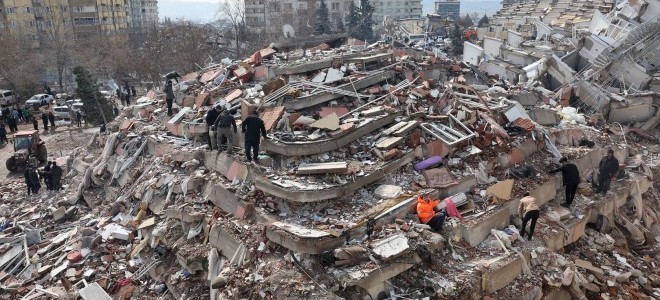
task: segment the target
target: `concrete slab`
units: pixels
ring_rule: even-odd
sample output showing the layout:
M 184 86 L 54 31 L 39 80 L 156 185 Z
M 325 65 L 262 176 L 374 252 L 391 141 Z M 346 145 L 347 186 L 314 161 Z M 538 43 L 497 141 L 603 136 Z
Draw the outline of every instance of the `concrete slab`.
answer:
M 79 291 L 80 297 L 85 300 L 112 300 L 112 298 L 98 285 L 99 284 L 95 282 L 91 284 L 80 290 Z

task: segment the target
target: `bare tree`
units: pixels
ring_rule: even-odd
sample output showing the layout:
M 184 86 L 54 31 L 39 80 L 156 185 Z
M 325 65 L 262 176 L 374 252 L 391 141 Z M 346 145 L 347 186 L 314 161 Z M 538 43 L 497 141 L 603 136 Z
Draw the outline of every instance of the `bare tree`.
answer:
M 42 16 L 42 20 L 37 22 L 37 27 L 39 35 L 42 52 L 45 56 L 48 65 L 54 65 L 57 73 L 58 83 L 60 90 L 64 89 L 63 80 L 66 71 L 71 65 L 73 54 L 73 50 L 75 46 L 72 25 L 69 21 L 68 12 L 61 9 L 61 6 L 50 5 L 42 7 L 38 10 L 35 10 L 35 14 Z
M 246 41 L 247 31 L 245 23 L 246 21 L 244 1 L 234 0 L 222 0 L 220 3 L 220 14 L 227 19 L 231 27 L 231 31 L 229 32 L 229 36 L 235 45 L 235 52 L 236 58 L 241 57 L 241 44 Z
M 2 49 L 0 52 L 0 80 L 3 80 L 7 88 L 11 89 L 23 96 L 28 97 L 36 92 L 39 80 L 38 63 L 35 59 L 35 51 L 26 45 L 25 40 L 19 37 L 18 34 L 7 30 L 0 34 L 0 45 L 2 45 Z

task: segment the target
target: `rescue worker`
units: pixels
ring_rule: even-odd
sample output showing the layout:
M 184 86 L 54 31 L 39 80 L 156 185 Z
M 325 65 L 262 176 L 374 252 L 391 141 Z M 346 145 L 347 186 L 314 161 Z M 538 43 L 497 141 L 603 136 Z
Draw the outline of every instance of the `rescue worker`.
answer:
M 222 142 L 225 138 L 227 142 L 227 153 L 232 155 L 233 151 L 233 137 L 237 132 L 237 128 L 235 120 L 232 114 L 226 109 L 216 120 L 214 126 L 216 130 L 217 139 L 216 137 L 217 149 L 220 152 L 222 152 Z M 233 126 L 233 131 L 231 130 Z
M 529 233 L 528 240 L 532 240 L 533 235 L 536 223 L 539 216 L 539 206 L 536 199 L 527 192 L 522 196 L 524 196 L 520 201 L 518 210 L 520 215 L 522 219 L 522 226 L 520 230 L 520 235 L 523 240 L 526 232 L 526 226 L 529 221 L 531 221 Z
M 572 163 L 568 163 L 568 160 L 565 156 L 560 159 L 562 166 L 556 169 L 549 171 L 549 174 L 553 174 L 561 171 L 563 184 L 565 187 L 565 203 L 562 204 L 563 207 L 569 208 L 573 201 L 580 182 L 580 176 L 579 171 L 576 165 Z
M 32 194 L 36 194 L 38 193 L 41 186 L 39 182 L 38 174 L 37 173 L 33 167 L 27 167 L 24 174 L 27 187 L 28 187 L 28 195 Z
M 48 120 L 49 122 L 47 114 L 44 111 L 41 116 L 45 132 L 48 132 Z
M 599 167 L 599 182 L 598 187 L 596 193 L 602 193 L 602 195 L 606 195 L 609 189 L 612 178 L 616 175 L 619 170 L 619 161 L 614 157 L 614 153 L 613 149 L 608 149 L 607 155 L 600 160 Z
M 32 118 L 32 123 L 35 131 L 36 129 L 38 132 L 38 122 L 36 118 Z
M 46 186 L 47 190 L 52 190 L 52 176 L 51 167 L 51 163 L 49 160 L 46 165 L 41 172 L 41 175 Z
M 171 80 L 167 80 L 167 82 L 164 88 L 164 91 L 166 95 L 166 99 L 168 112 L 168 116 L 173 116 L 172 107 L 174 99 L 174 94 Z
M 81 115 L 80 111 L 75 111 L 75 116 L 76 122 L 78 127 L 81 127 L 82 117 L 82 113 Z
M 55 161 L 53 161 L 51 167 L 51 185 L 52 190 L 59 191 L 61 188 L 61 181 L 63 172 L 62 168 L 57 165 Z
M 433 200 L 428 197 L 424 197 L 421 195 L 419 195 L 416 209 L 417 211 L 418 217 L 421 223 L 429 225 L 432 229 L 437 232 L 441 231 L 446 217 L 443 212 L 436 212 L 435 210 L 441 200 L 439 199 Z
M 209 146 L 211 150 L 216 150 L 217 148 L 215 129 L 215 123 L 219 115 L 218 108 L 218 107 L 213 106 L 207 113 L 205 120 L 207 124 L 208 130 Z
M 50 129 L 54 131 L 55 129 L 55 116 L 52 110 L 51 109 L 48 113 L 48 118 L 50 122 L 52 128 Z
M 0 121 L 0 145 L 3 145 L 8 144 L 6 128 L 5 129 L 5 124 Z
M 252 161 L 252 154 L 253 154 L 255 162 L 259 164 L 258 152 L 259 154 L 260 136 L 260 132 L 262 137 L 267 140 L 265 125 L 262 119 L 258 117 L 258 112 L 254 111 L 252 115 L 247 117 L 242 124 L 242 132 L 244 133 L 245 145 L 245 152 L 247 161 L 250 162 Z

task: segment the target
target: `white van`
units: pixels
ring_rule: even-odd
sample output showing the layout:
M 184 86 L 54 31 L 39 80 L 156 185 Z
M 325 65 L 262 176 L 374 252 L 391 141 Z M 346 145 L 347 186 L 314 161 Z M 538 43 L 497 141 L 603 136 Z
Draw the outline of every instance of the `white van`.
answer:
M 0 90 L 0 105 L 4 106 L 13 104 L 17 102 L 17 98 L 16 94 L 12 91 L 8 90 Z

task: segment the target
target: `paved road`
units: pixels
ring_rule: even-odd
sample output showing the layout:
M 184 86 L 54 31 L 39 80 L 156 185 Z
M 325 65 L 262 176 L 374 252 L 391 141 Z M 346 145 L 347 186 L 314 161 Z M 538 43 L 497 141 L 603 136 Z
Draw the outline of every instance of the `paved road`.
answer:
M 79 146 L 84 146 L 94 133 L 98 131 L 98 128 L 83 128 L 81 131 L 76 128 L 71 129 L 66 126 L 61 126 L 56 128 L 55 132 L 44 133 L 40 121 L 40 137 L 46 144 L 49 158 L 61 157 L 68 154 L 70 151 Z M 10 143 L 0 148 L 0 182 L 4 179 L 22 177 L 23 172 L 11 173 L 6 169 L 5 163 L 7 159 L 13 155 L 13 145 Z M 33 130 L 32 124 L 19 124 L 19 130 Z M 10 135 L 8 132 L 8 138 Z

